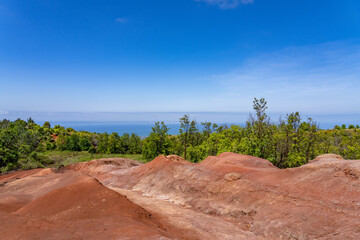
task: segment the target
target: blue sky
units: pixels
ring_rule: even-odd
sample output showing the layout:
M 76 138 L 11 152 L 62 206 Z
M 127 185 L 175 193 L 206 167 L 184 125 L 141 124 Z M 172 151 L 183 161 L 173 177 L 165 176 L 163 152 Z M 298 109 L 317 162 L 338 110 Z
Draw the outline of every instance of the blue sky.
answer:
M 298 111 L 308 114 L 360 114 L 359 94 L 360 90 L 360 1 L 354 0 L 196 0 L 86 0 L 0 0 L 0 114 L 5 118 L 7 112 L 209 112 L 251 112 L 253 97 L 264 97 L 268 100 L 269 111 L 283 113 Z

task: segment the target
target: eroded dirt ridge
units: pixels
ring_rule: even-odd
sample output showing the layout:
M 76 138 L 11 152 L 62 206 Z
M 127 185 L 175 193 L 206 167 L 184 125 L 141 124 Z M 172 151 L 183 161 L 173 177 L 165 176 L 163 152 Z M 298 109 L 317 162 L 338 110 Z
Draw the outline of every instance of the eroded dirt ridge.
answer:
M 329 154 L 320 156 L 302 167 L 282 170 L 273 166 L 269 161 L 249 156 L 231 153 L 223 153 L 216 157 L 209 157 L 199 164 L 190 163 L 177 156 L 160 156 L 145 165 L 128 159 L 104 159 L 71 165 L 57 173 L 49 169 L 20 172 L 0 176 L 0 218 L 1 222 L 0 231 L 6 239 L 165 239 L 360 239 L 360 161 L 347 161 L 337 155 Z

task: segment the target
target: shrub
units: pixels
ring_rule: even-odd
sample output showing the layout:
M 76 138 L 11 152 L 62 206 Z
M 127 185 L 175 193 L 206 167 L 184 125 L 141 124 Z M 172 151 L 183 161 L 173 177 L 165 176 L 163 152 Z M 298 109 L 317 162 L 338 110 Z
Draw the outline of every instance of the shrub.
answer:
M 96 152 L 96 148 L 93 146 L 91 146 L 88 151 L 90 154 L 95 154 Z

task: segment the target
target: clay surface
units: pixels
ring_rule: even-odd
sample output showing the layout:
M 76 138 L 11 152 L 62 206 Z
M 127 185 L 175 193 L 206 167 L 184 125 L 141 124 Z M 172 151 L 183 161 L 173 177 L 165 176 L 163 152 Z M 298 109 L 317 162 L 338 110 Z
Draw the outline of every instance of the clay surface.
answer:
M 266 160 L 244 155 L 229 153 L 223 153 L 216 157 L 209 157 L 199 164 L 190 163 L 177 156 L 160 156 L 145 165 L 129 159 L 102 159 L 68 166 L 60 171 L 47 169 L 18 172 L 0 176 L 0 230 L 3 239 L 222 239 L 360 239 L 360 160 L 344 160 L 339 155 L 328 154 L 320 156 L 301 167 L 290 169 L 278 169 Z

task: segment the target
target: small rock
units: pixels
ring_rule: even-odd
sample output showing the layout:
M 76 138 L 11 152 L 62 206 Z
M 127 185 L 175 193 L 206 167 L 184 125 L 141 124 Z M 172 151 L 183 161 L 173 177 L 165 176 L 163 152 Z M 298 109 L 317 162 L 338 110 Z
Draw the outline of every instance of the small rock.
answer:
M 241 179 L 242 177 L 243 176 L 239 173 L 233 172 L 234 173 L 229 173 L 224 176 L 224 179 L 229 182 L 235 181 Z

